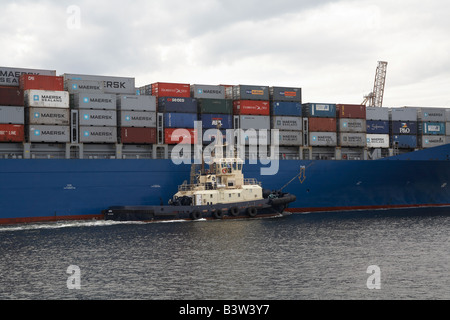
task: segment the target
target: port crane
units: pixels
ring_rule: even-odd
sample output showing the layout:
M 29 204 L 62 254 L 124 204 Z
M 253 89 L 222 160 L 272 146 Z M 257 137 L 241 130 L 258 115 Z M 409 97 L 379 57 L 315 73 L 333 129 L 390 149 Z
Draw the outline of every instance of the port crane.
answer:
M 376 71 L 374 84 L 373 91 L 364 97 L 365 100 L 361 104 L 370 107 L 382 107 L 384 94 L 385 84 L 386 79 L 387 69 L 388 62 L 384 61 L 378 61 L 378 65 Z

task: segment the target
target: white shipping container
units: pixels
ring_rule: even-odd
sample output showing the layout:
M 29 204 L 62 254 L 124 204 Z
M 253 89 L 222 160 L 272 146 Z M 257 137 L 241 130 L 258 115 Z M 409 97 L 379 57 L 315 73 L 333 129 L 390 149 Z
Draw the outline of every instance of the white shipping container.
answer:
M 389 148 L 390 146 L 390 139 L 388 134 L 367 134 L 367 147 L 370 148 Z
M 29 141 L 32 142 L 58 143 L 66 143 L 70 142 L 70 126 L 62 126 L 40 125 L 30 125 L 28 127 Z
M 343 118 L 339 120 L 339 131 L 342 132 L 365 133 L 367 129 L 367 128 L 365 119 L 349 119 Z
M 366 134 L 367 133 L 340 133 L 339 136 L 339 145 L 342 147 L 365 147 L 367 143 Z
M 156 128 L 156 112 L 138 111 L 118 111 L 119 125 L 123 127 L 141 127 Z
M 77 74 L 63 74 L 64 81 L 73 80 L 78 80 L 99 81 L 103 82 L 104 90 L 105 93 L 118 94 L 126 94 L 135 95 L 135 78 L 130 78 L 110 76 L 87 75 Z
M 24 93 L 25 103 L 25 107 L 57 108 L 69 109 L 69 93 L 65 91 L 57 91 L 35 90 L 26 90 Z
M 117 109 L 123 110 L 140 111 L 145 111 L 156 112 L 156 97 L 147 95 L 117 95 Z
M 302 146 L 303 144 L 303 132 L 299 131 L 279 131 L 279 145 L 282 146 Z
M 303 118 L 299 117 L 277 116 L 275 116 L 271 118 L 272 124 L 272 129 L 286 130 L 301 131 L 302 131 L 302 126 Z
M 252 129 L 269 129 L 270 131 L 270 116 L 257 116 L 247 115 L 244 115 L 240 116 L 234 116 L 235 124 L 235 129 L 245 129 L 243 130 Z M 235 123 L 237 119 L 238 123 Z
M 117 137 L 117 127 L 92 127 L 80 126 L 79 135 L 79 141 L 82 143 L 117 143 L 118 138 Z
M 446 145 L 446 136 L 430 135 L 424 135 L 420 137 L 422 146 L 422 148 L 430 148 L 444 145 L 445 143 Z
M 391 111 L 391 120 L 394 121 L 417 121 L 418 117 L 418 112 L 417 108 L 413 107 L 404 107 L 400 108 L 392 108 Z
M 367 107 L 366 110 L 366 120 L 374 120 L 389 121 L 389 113 L 390 109 L 389 108 L 375 107 Z
M 117 115 L 116 111 L 110 110 L 99 110 L 83 109 L 79 109 L 79 122 L 80 126 L 98 126 L 100 127 L 105 126 L 109 126 L 113 127 L 117 126 Z
M 225 99 L 225 87 L 223 86 L 204 85 L 196 84 L 195 84 L 190 86 L 191 93 L 191 97 L 199 99 L 203 98 L 204 99 Z
M 309 145 L 312 146 L 322 146 L 333 147 L 337 146 L 337 133 L 335 132 L 310 132 L 309 135 Z
M 52 108 L 39 108 L 33 107 L 28 109 L 27 118 L 28 124 L 33 125 L 70 125 L 70 109 Z

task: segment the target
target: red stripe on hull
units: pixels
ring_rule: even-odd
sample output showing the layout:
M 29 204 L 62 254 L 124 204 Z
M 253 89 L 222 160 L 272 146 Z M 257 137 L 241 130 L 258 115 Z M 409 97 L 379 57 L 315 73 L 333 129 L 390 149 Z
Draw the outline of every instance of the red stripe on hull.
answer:
M 68 216 L 36 217 L 14 218 L 8 218 L 0 219 L 0 225 L 10 225 L 28 223 L 51 222 L 61 221 L 84 220 L 104 220 L 103 215 L 76 215 L 72 216 Z
M 450 204 L 422 204 L 420 205 L 390 205 L 370 206 L 366 206 L 344 207 L 331 207 L 309 208 L 290 208 L 286 209 L 286 211 L 294 213 L 322 212 L 350 211 L 367 210 L 372 210 L 395 209 L 406 209 L 410 208 L 411 209 L 421 208 L 444 207 L 450 207 Z

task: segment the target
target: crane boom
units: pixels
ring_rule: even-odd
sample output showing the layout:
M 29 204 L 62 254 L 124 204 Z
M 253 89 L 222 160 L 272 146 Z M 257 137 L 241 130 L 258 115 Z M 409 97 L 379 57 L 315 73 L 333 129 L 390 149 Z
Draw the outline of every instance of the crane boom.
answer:
M 367 102 L 369 107 L 382 107 L 383 103 L 384 94 L 388 62 L 384 61 L 378 61 L 378 65 L 376 71 L 374 85 L 373 90 L 371 93 L 364 97 L 365 99 L 362 104 L 367 106 Z

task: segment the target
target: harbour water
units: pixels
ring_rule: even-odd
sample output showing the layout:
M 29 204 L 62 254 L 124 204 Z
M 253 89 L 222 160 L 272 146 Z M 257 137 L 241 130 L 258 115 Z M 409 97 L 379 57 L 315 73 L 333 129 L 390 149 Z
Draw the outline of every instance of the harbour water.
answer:
M 450 299 L 450 258 L 449 245 L 450 223 L 449 209 L 425 209 L 413 215 L 401 211 L 385 212 L 310 214 L 295 214 L 280 218 L 249 220 L 152 223 L 121 223 L 101 221 L 64 222 L 0 227 L 0 300 L 106 300 L 121 299 L 144 300 L 391 300 Z

